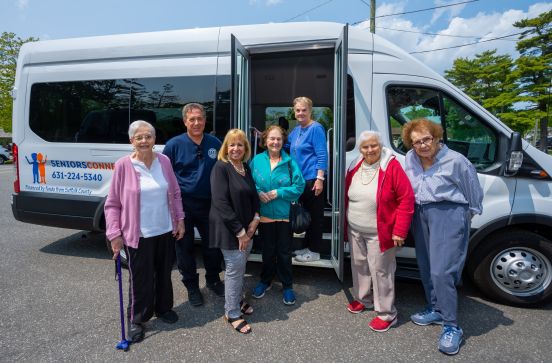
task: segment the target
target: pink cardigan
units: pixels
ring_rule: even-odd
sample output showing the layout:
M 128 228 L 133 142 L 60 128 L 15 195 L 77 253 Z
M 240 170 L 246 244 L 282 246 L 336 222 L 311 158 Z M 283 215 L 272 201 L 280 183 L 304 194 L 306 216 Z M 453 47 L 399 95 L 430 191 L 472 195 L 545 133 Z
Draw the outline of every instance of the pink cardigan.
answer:
M 122 236 L 125 245 L 137 249 L 140 236 L 140 187 L 139 174 L 134 168 L 131 161 L 130 156 L 126 156 L 116 161 L 109 192 L 105 203 L 104 210 L 106 221 L 106 236 L 110 242 L 117 237 Z M 159 153 L 155 153 L 161 165 L 163 174 L 168 184 L 168 203 L 173 225 L 173 231 L 176 231 L 178 221 L 184 219 L 180 188 L 168 157 Z

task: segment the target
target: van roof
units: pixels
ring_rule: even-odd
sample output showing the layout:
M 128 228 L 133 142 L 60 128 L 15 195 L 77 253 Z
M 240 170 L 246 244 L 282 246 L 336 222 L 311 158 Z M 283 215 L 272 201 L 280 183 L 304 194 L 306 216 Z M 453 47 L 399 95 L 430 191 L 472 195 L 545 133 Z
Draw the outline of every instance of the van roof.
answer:
M 301 22 L 299 23 L 279 23 L 176 30 L 151 32 L 49 40 L 26 43 L 21 48 L 19 62 L 25 64 L 39 64 L 78 61 L 162 56 L 167 57 L 202 55 L 230 52 L 230 34 L 234 34 L 244 46 L 250 46 L 271 44 L 296 43 L 308 41 L 329 41 L 338 38 L 344 25 L 339 23 L 319 22 Z M 370 33 L 362 31 L 364 40 L 360 46 L 369 50 L 372 43 Z

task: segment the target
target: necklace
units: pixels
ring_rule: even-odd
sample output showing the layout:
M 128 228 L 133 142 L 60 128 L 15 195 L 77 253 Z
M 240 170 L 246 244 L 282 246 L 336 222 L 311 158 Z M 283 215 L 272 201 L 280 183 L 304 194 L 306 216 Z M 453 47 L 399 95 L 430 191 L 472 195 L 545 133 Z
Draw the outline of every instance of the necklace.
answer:
M 245 176 L 245 170 L 244 166 L 242 162 L 240 162 L 241 166 L 241 168 L 239 168 L 233 163 L 235 162 L 230 161 L 231 164 L 237 173 L 243 176 Z
M 366 162 L 363 162 L 361 166 L 361 182 L 364 186 L 370 184 L 378 173 L 379 169 L 379 160 L 377 163 L 370 165 L 366 164 Z

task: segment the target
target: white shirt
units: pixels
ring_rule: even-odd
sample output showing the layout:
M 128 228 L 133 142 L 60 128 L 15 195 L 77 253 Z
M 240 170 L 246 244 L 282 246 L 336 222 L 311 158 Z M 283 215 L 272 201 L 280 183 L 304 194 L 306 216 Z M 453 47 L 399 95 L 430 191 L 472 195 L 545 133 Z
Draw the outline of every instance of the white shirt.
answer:
M 163 174 L 161 165 L 157 158 L 152 161 L 151 169 L 148 169 L 144 163 L 132 158 L 132 165 L 139 175 L 140 183 L 140 225 L 141 237 L 147 238 L 164 234 L 172 230 L 173 228 L 169 210 L 167 195 L 168 191 L 168 184 Z

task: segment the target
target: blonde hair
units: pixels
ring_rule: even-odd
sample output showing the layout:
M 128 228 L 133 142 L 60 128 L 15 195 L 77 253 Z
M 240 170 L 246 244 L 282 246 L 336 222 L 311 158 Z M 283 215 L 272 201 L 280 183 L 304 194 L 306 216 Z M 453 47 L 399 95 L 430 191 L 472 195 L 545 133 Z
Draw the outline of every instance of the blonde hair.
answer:
M 242 161 L 246 162 L 250 159 L 251 153 L 251 149 L 250 144 L 245 134 L 242 130 L 238 129 L 232 129 L 227 132 L 218 154 L 218 159 L 228 163 L 228 148 L 229 144 L 237 140 L 243 142 L 245 148 L 245 152 Z
M 293 100 L 293 106 L 295 107 L 297 103 L 302 103 L 306 105 L 310 112 L 312 111 L 313 103 L 311 99 L 307 97 L 301 96 L 302 97 L 298 97 Z

